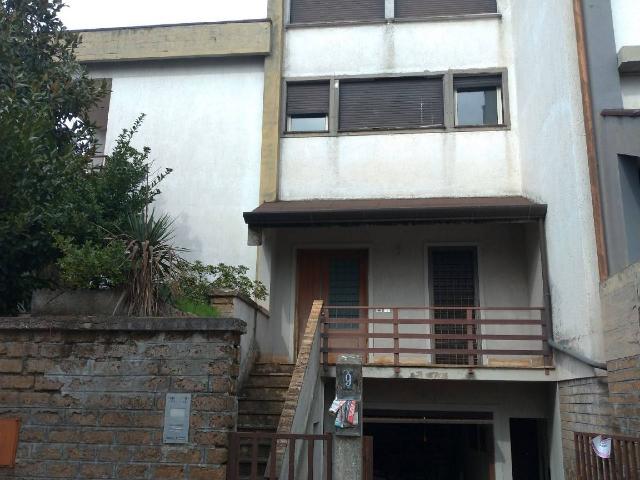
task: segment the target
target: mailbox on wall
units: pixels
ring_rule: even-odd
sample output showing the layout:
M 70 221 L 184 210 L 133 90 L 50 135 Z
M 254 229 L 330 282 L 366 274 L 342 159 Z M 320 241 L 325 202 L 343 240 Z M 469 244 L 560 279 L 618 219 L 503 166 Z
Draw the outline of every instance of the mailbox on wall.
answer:
M 16 456 L 20 423 L 20 419 L 4 419 L 3 417 L 0 421 L 0 467 L 14 467 Z

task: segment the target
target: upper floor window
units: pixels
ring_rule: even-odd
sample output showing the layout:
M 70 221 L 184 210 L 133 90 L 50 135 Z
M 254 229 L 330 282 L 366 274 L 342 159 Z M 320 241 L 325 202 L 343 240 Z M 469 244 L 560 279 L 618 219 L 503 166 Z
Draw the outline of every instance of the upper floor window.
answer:
M 290 9 L 290 23 L 342 22 L 343 21 L 373 21 L 385 19 L 385 0 L 291 0 Z
M 503 124 L 502 85 L 502 75 L 474 75 L 472 76 L 454 76 L 453 80 L 455 103 L 455 126 L 494 126 Z
M 465 15 L 489 13 L 497 13 L 497 7 L 496 0 L 395 0 L 395 18 L 427 17 L 440 16 Z
M 379 129 L 406 129 L 443 126 L 444 122 L 443 101 L 443 84 L 442 77 L 402 77 L 362 80 L 344 80 L 339 83 L 339 131 L 349 131 Z
M 328 130 L 329 94 L 330 96 L 329 80 L 314 82 L 293 82 L 287 84 L 286 118 L 287 124 L 286 130 L 289 132 L 323 132 Z
M 286 124 L 285 133 L 299 134 L 304 133 L 331 135 L 347 134 L 356 132 L 431 129 L 450 131 L 458 129 L 493 128 L 507 128 L 509 121 L 506 90 L 506 71 L 495 73 L 485 73 L 448 72 L 438 75 L 404 75 L 380 77 L 341 77 L 307 81 L 294 81 L 286 83 Z

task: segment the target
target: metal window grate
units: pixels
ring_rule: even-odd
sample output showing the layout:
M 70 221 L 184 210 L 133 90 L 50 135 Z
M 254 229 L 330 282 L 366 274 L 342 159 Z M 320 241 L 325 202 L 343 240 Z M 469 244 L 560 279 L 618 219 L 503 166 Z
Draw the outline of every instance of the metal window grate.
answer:
M 492 13 L 497 13 L 497 4 L 496 0 L 395 0 L 395 14 L 396 18 L 426 17 L 435 16 L 462 15 Z
M 291 0 L 291 4 L 290 23 L 297 23 L 333 22 L 348 21 L 367 21 L 384 20 L 385 16 L 385 4 L 384 0 Z
M 431 274 L 433 305 L 437 307 L 467 307 L 474 306 L 476 302 L 475 268 L 476 258 L 474 249 L 431 249 Z M 434 334 L 463 335 L 469 333 L 475 333 L 475 328 L 462 324 L 434 324 Z M 435 339 L 435 349 L 467 350 L 470 346 L 468 340 L 443 339 Z M 435 364 L 468 364 L 471 356 L 464 354 L 435 354 Z M 449 310 L 443 309 L 434 311 L 435 319 L 465 319 L 467 315 L 467 310 Z M 477 355 L 472 355 L 473 364 L 477 364 Z M 474 350 L 477 342 L 473 342 Z
M 330 259 L 329 272 L 328 304 L 334 306 L 358 306 L 360 303 L 360 263 L 359 259 L 337 258 Z M 359 309 L 330 309 L 329 314 L 330 318 L 358 318 L 360 314 Z M 356 323 L 341 323 L 339 324 L 334 324 L 332 328 L 357 329 L 359 325 Z
M 287 84 L 287 92 L 286 109 L 287 115 L 304 115 L 323 114 L 327 115 L 329 110 L 329 80 L 318 82 L 293 82 Z

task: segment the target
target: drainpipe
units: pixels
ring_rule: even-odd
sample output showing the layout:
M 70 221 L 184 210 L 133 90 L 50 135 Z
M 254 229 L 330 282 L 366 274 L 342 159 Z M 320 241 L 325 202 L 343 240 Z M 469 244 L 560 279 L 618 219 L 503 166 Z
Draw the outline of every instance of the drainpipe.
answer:
M 583 0 L 573 0 L 574 20 L 575 24 L 578 59 L 585 130 L 586 137 L 588 166 L 590 182 L 596 244 L 600 281 L 604 281 L 608 276 L 608 264 L 604 232 L 599 178 L 593 114 L 590 79 L 589 77 L 585 27 L 583 11 Z
M 581 354 L 561 345 L 553 340 L 549 338 L 548 343 L 552 348 L 561 352 L 577 360 L 594 368 L 607 371 L 607 367 L 606 363 L 599 362 L 591 359 Z

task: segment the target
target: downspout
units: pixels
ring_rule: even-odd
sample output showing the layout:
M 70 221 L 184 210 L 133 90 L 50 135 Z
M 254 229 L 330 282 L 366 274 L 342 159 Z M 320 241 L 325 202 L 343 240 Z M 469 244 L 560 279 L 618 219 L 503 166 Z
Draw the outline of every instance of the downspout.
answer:
M 581 354 L 559 344 L 553 340 L 549 338 L 548 343 L 554 350 L 557 350 L 583 363 L 595 368 L 603 370 L 607 370 L 607 366 L 606 363 L 599 362 L 591 359 Z
M 574 20 L 575 24 L 577 48 L 582 100 L 587 150 L 587 154 L 593 213 L 597 255 L 600 281 L 604 281 L 608 276 L 608 263 L 604 233 L 597 154 L 594 127 L 591 87 L 588 68 L 588 61 L 584 18 L 583 11 L 583 0 L 573 0 Z

